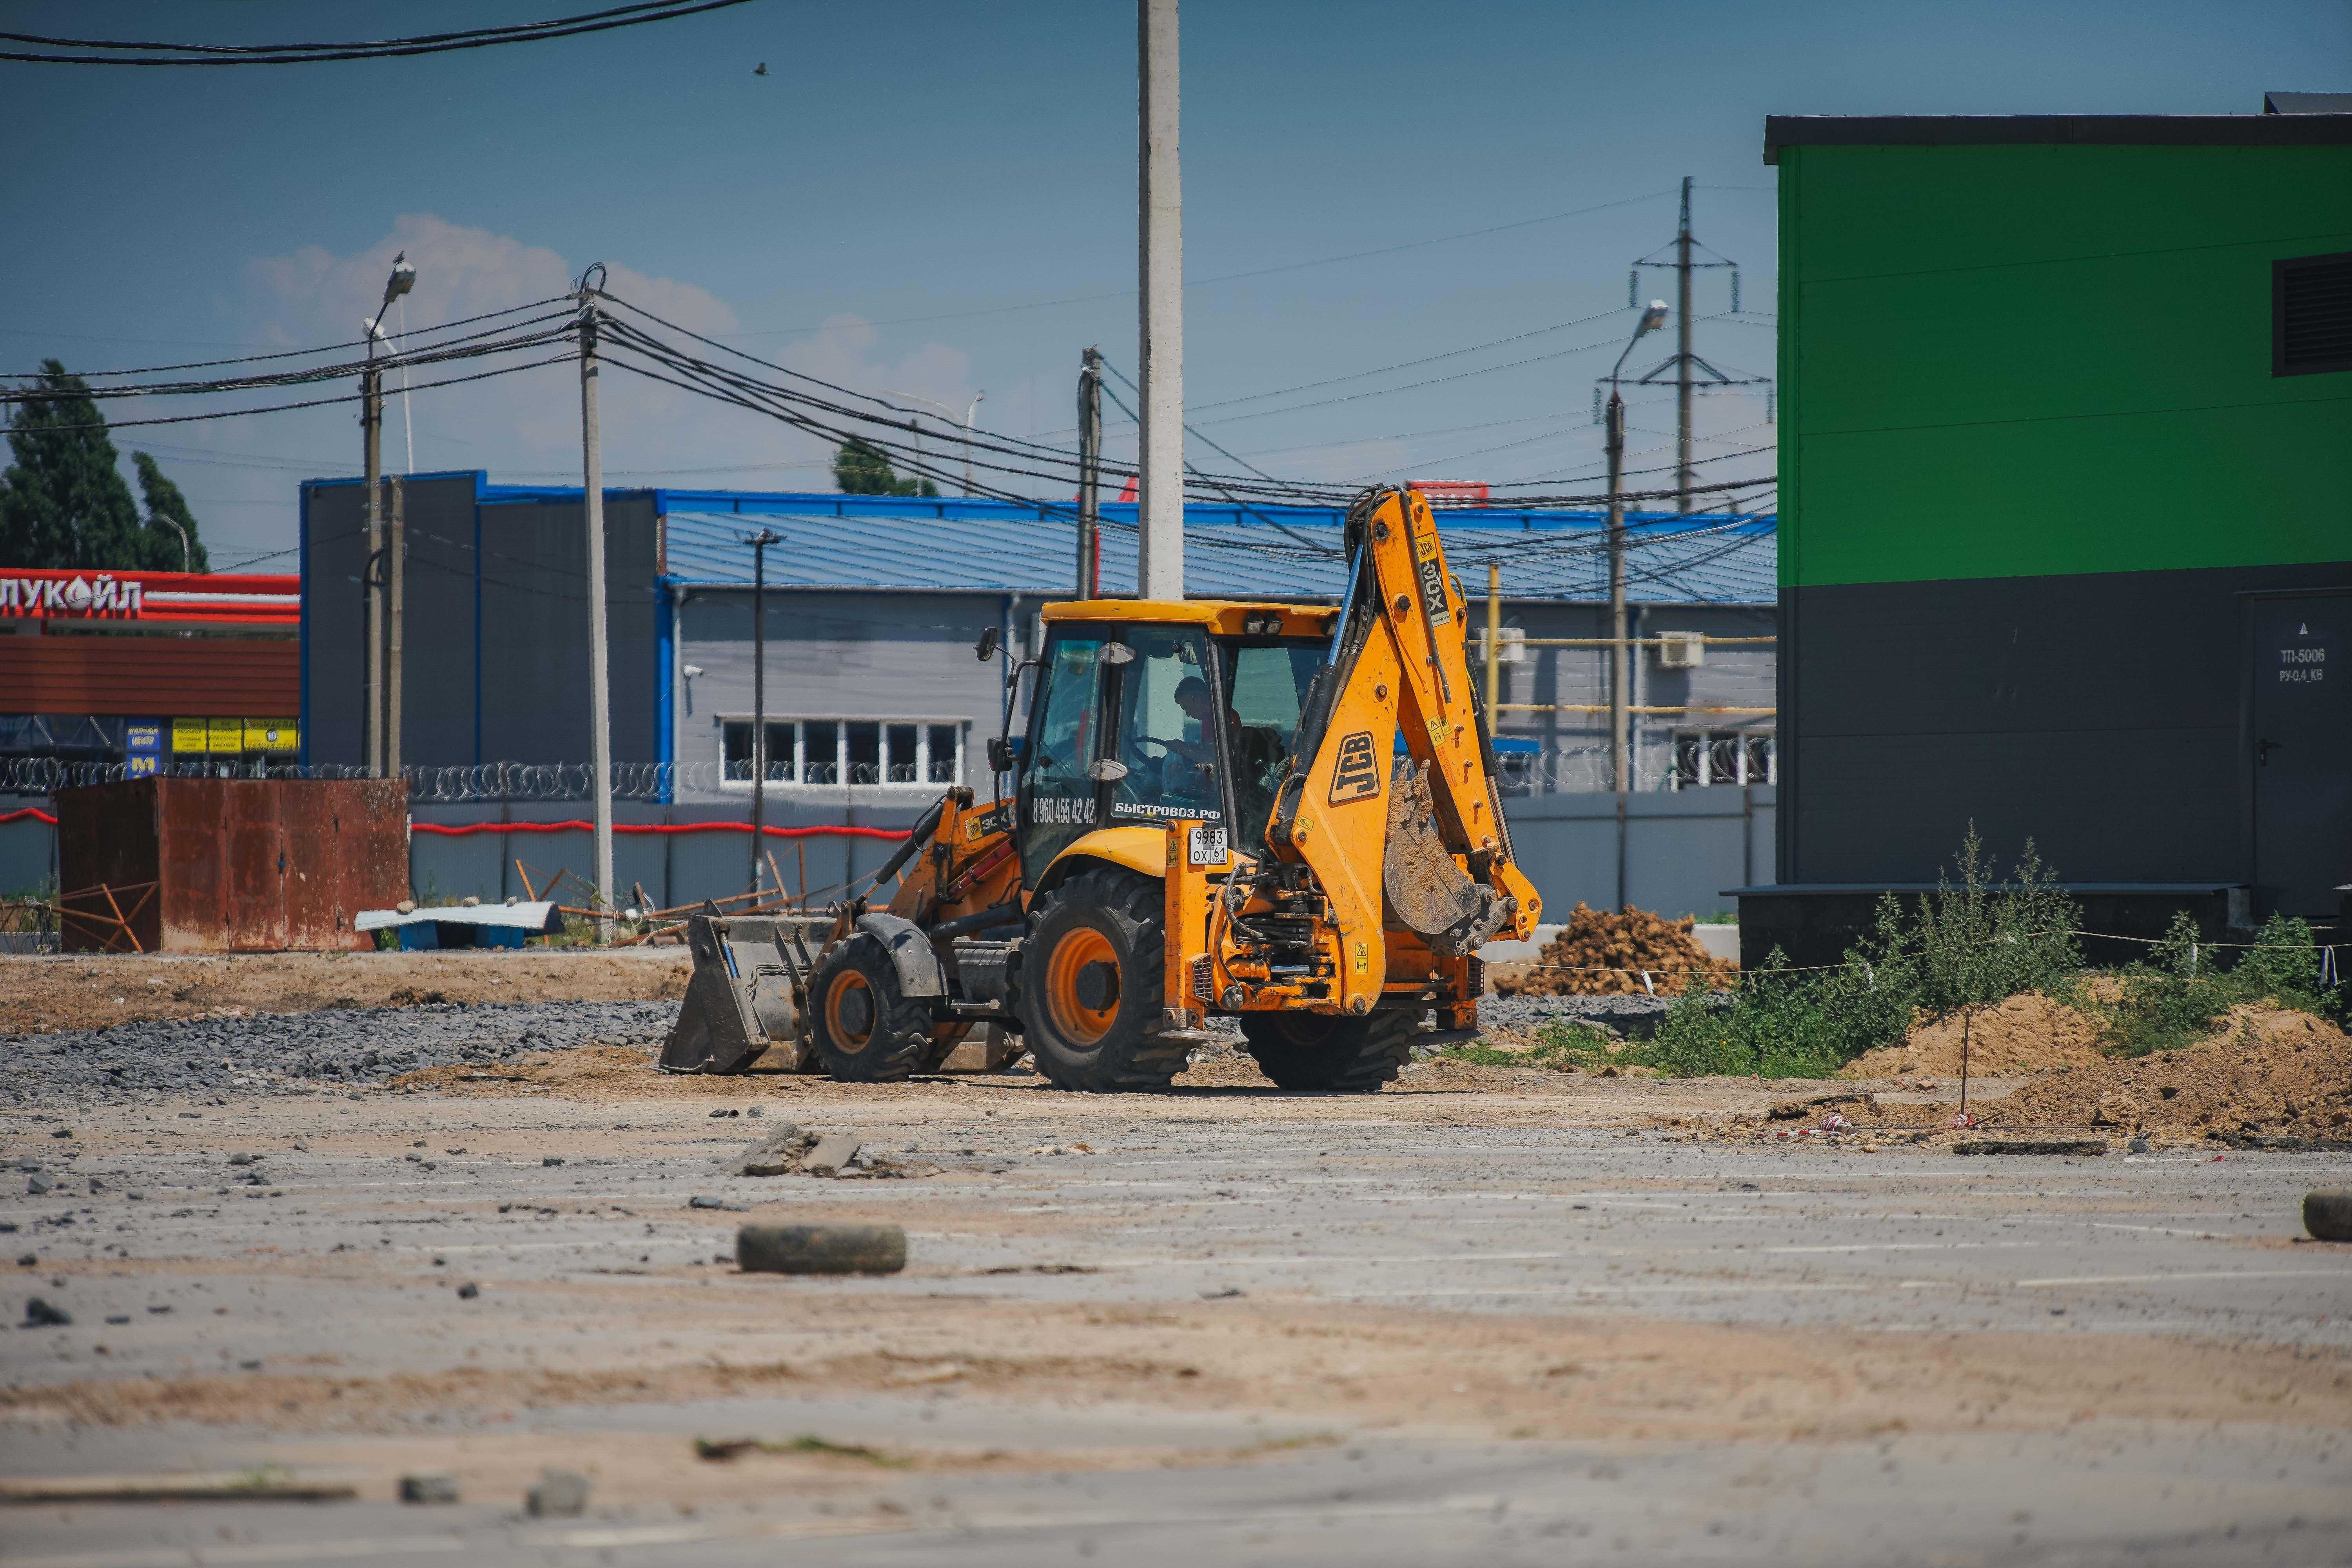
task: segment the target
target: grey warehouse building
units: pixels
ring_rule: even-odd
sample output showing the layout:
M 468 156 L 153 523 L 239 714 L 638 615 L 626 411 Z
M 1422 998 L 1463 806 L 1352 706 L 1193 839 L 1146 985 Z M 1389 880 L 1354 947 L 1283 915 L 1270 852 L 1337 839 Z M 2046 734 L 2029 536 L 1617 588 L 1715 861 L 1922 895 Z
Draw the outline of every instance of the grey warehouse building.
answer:
M 753 533 L 781 535 L 766 552 L 767 821 L 900 827 L 942 787 L 963 782 L 987 791 L 985 742 L 1004 721 L 1002 666 L 976 662 L 971 646 L 992 626 L 1016 658 L 1039 645 L 1038 607 L 1072 595 L 1076 532 L 1068 507 L 989 500 L 609 489 L 604 501 L 615 793 L 671 816 L 742 820 L 751 786 Z M 477 472 L 407 479 L 403 752 L 423 821 L 432 802 L 581 799 L 589 752 L 583 511 L 578 489 L 496 486 Z M 1628 521 L 1634 635 L 1654 640 L 1635 661 L 1636 788 L 1655 793 L 1773 780 L 1776 541 L 1772 517 L 1635 515 Z M 1474 601 L 1474 665 L 1482 660 L 1489 565 L 1501 583 L 1497 737 L 1509 793 L 1520 797 L 1608 790 L 1607 637 L 1605 521 L 1599 513 L 1464 506 L 1441 512 L 1450 563 Z M 357 764 L 362 747 L 364 520 L 360 484 L 313 480 L 301 490 L 304 761 Z M 1342 589 L 1339 508 L 1187 505 L 1187 595 L 1333 600 Z M 1131 596 L 1136 558 L 1135 506 L 1105 505 L 1101 582 L 1105 596 Z

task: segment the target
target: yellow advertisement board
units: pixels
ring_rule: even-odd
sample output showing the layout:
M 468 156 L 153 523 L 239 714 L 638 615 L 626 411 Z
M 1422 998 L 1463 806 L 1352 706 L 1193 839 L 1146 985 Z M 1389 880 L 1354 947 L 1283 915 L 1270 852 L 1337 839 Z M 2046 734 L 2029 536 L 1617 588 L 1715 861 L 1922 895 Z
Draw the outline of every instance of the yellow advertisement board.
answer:
M 214 753 L 235 754 L 244 750 L 244 721 L 235 718 L 213 718 L 207 721 L 208 749 Z
M 175 753 L 205 753 L 207 750 L 207 721 L 202 718 L 174 718 L 171 724 L 171 749 Z
M 298 721 L 291 720 L 261 720 L 248 719 L 243 721 L 243 750 L 247 752 L 291 752 L 299 749 Z

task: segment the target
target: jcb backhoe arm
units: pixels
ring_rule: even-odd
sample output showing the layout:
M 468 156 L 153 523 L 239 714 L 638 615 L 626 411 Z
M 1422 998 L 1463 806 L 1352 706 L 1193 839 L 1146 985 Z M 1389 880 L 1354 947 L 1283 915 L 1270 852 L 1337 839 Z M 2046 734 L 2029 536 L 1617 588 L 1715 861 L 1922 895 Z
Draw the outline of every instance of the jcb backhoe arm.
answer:
M 1379 1000 L 1385 972 L 1384 923 L 1416 932 L 1440 958 L 1463 958 L 1507 927 L 1520 935 L 1532 929 L 1539 903 L 1532 887 L 1515 865 L 1495 783 L 1492 746 L 1465 654 L 1466 607 L 1445 568 L 1443 548 L 1425 499 L 1416 491 L 1380 489 L 1366 492 L 1350 507 L 1346 531 L 1350 574 L 1329 659 L 1312 679 L 1267 837 L 1271 845 L 1305 861 L 1322 886 L 1341 934 L 1340 993 L 1344 1010 L 1360 1013 Z

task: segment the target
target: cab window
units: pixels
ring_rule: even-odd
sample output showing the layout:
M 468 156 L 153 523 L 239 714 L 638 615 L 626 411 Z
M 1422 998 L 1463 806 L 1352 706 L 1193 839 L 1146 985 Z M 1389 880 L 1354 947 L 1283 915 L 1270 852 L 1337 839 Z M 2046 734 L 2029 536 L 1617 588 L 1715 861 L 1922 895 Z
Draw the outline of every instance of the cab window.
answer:
M 1104 638 L 1089 636 L 1055 637 L 1045 658 L 1034 703 L 1038 714 L 1032 752 L 1024 767 L 1021 786 L 1023 860 L 1032 876 L 1093 826 L 1097 784 L 1087 775 L 1097 739 L 1096 697 L 1102 682 L 1098 658 Z
M 1223 821 L 1224 811 L 1207 637 L 1199 628 L 1136 626 L 1122 628 L 1122 637 L 1136 657 L 1119 667 L 1116 760 L 1128 770 L 1112 786 L 1109 811 L 1112 818 Z
M 1318 641 L 1223 645 L 1229 714 L 1229 756 L 1240 842 L 1254 844 L 1261 837 L 1271 816 L 1282 770 L 1293 744 L 1308 683 L 1326 658 L 1326 645 Z

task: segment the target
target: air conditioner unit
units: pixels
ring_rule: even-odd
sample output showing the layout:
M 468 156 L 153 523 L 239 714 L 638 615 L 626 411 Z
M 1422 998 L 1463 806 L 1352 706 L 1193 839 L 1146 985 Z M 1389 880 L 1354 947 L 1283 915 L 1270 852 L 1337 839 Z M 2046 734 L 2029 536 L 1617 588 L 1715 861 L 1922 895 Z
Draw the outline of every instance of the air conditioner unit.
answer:
M 1525 629 L 1517 627 L 1503 627 L 1496 646 L 1496 663 L 1502 666 L 1517 666 L 1526 662 Z M 1471 662 L 1482 665 L 1486 655 L 1486 632 L 1484 627 L 1476 627 L 1472 635 Z
M 1662 633 L 1658 639 L 1658 662 L 1661 668 L 1692 668 L 1700 667 L 1703 662 L 1704 639 L 1701 634 L 1683 632 Z

